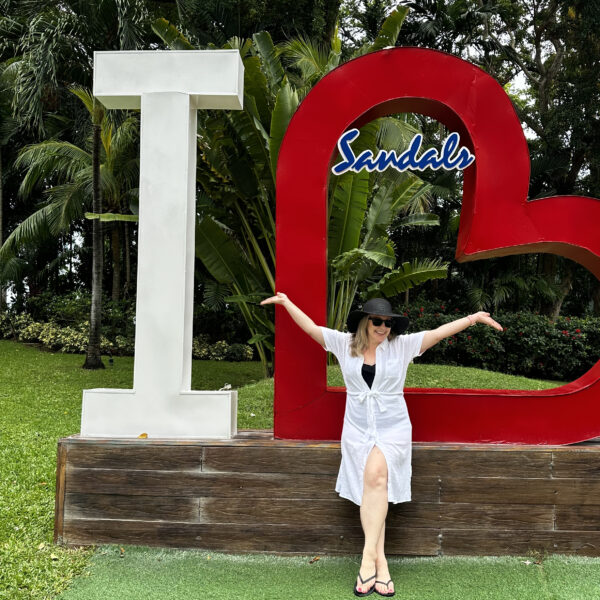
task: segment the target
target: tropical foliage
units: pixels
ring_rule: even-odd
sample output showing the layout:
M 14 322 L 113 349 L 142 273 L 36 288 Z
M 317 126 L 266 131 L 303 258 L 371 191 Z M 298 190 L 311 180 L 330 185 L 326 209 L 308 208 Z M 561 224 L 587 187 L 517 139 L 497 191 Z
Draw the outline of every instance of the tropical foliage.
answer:
M 245 110 L 228 113 L 208 111 L 199 115 L 199 181 L 203 190 L 200 207 L 202 216 L 197 227 L 197 255 L 224 292 L 230 293 L 222 299 L 239 304 L 265 369 L 271 367 L 273 351 L 273 322 L 257 301 L 275 292 L 275 178 L 279 149 L 287 126 L 300 101 L 318 80 L 340 64 L 341 40 L 336 36 L 328 49 L 300 37 L 275 47 L 268 32 L 253 35 L 253 40 L 232 39 L 224 47 L 239 49 L 245 68 Z M 424 211 L 428 186 L 414 175 L 349 174 L 331 180 L 328 254 L 330 265 L 329 292 L 329 325 L 342 328 L 359 289 L 367 297 L 374 294 L 394 295 L 431 278 L 446 276 L 445 266 L 436 260 L 406 262 L 396 269 L 395 253 L 387 231 L 400 211 L 407 214 L 397 225 L 435 225 L 438 218 Z M 416 131 L 405 119 L 389 117 L 363 127 L 361 137 L 362 149 L 403 147 Z M 394 43 L 406 11 L 391 12 L 375 41 L 356 53 L 365 53 Z M 155 31 L 174 48 L 192 48 L 184 36 L 164 20 L 155 23 Z M 216 285 L 208 288 L 214 294 Z
M 526 129 L 532 159 L 531 198 L 555 193 L 600 196 L 598 109 L 600 102 L 597 74 L 600 63 L 599 14 L 595 2 L 544 0 L 487 3 L 476 0 L 401 0 L 396 7 L 382 0 L 272 0 L 178 0 L 168 3 L 146 0 L 85 2 L 81 0 L 0 0 L 0 247 L 0 308 L 8 286 L 11 313 L 34 310 L 36 298 L 95 290 L 97 314 L 101 288 L 109 289 L 111 298 L 135 297 L 136 189 L 137 115 L 107 111 L 70 91 L 91 87 L 93 50 L 222 48 L 239 48 L 246 69 L 244 112 L 199 112 L 198 215 L 195 335 L 223 320 L 236 331 L 232 344 L 251 339 L 265 366 L 271 363 L 273 327 L 269 313 L 255 303 L 274 290 L 274 180 L 279 146 L 295 108 L 318 81 L 345 60 L 392 45 L 417 45 L 449 52 L 478 64 L 505 86 Z M 415 295 L 414 286 L 467 309 L 531 309 L 556 319 L 561 314 L 600 314 L 600 284 L 582 267 L 553 255 L 524 255 L 458 265 L 453 259 L 461 202 L 461 175 L 424 172 L 418 176 L 383 174 L 331 177 L 329 193 L 329 325 L 340 328 L 354 298 L 363 300 L 376 293 L 398 295 L 408 304 Z M 440 124 L 418 115 L 392 115 L 364 126 L 358 143 L 367 149 L 401 149 L 415 131 L 423 132 L 428 143 L 438 144 L 447 134 Z M 93 194 L 93 132 L 98 150 L 97 195 Z M 120 143 L 131 150 L 128 158 L 118 159 Z

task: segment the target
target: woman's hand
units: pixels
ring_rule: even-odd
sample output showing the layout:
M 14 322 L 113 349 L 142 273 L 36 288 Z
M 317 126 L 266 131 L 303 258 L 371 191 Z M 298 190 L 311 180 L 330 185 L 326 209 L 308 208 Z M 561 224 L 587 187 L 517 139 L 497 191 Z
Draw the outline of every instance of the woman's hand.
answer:
M 260 305 L 271 304 L 276 304 L 284 306 L 284 307 L 295 322 L 299 327 L 319 344 L 324 347 L 325 345 L 323 334 L 320 327 L 318 326 L 291 301 L 286 294 L 279 292 L 276 295 L 266 299 L 261 302 Z
M 271 304 L 278 304 L 282 305 L 286 303 L 288 300 L 288 298 L 286 294 L 279 292 L 277 292 L 276 296 L 273 296 L 262 301 L 261 301 L 260 305 Z
M 503 331 L 503 327 L 497 322 L 492 318 L 490 317 L 490 313 L 482 311 L 472 314 L 471 316 L 474 323 L 482 323 L 492 327 L 500 331 Z

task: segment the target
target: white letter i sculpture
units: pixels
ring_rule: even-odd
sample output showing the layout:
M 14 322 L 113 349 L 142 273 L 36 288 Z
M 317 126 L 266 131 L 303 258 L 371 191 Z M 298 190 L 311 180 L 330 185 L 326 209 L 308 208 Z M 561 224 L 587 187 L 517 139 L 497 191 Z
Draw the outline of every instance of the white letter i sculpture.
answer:
M 132 109 L 141 107 L 141 153 L 139 203 L 139 231 L 134 376 L 133 390 L 109 389 L 84 390 L 81 430 L 82 437 L 137 437 L 143 432 L 154 438 L 229 438 L 237 433 L 237 391 L 191 391 L 191 363 L 196 210 L 195 203 L 197 136 L 197 109 L 243 109 L 243 67 L 238 50 L 97 52 L 94 61 L 94 94 L 108 108 Z

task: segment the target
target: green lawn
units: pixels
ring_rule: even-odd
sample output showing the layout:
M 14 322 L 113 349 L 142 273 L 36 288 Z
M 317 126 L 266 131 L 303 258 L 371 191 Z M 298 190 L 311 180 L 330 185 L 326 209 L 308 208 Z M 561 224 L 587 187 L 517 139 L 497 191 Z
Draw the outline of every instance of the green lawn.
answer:
M 0 341 L 0 599 L 53 598 L 88 566 L 93 551 L 89 549 L 68 549 L 52 545 L 57 439 L 79 432 L 82 389 L 98 387 L 132 387 L 133 358 L 115 358 L 114 365 L 102 371 L 86 371 L 81 368 L 83 356 L 50 353 L 9 341 Z M 248 385 L 240 389 L 239 428 L 272 428 L 272 380 L 261 380 L 262 372 L 259 363 L 193 362 L 193 389 L 218 389 L 229 383 L 235 388 Z M 534 382 L 471 369 L 414 365 L 410 367 L 407 385 L 412 386 L 434 386 L 522 388 L 554 387 L 556 383 Z M 355 569 L 351 558 L 341 562 L 329 558 L 318 562 L 313 572 L 321 572 L 323 589 L 346 591 L 341 582 Z M 118 564 L 134 566 L 127 557 L 150 561 L 171 561 L 176 565 L 195 554 L 164 553 L 163 559 L 160 551 L 128 551 Z M 248 578 L 262 571 L 262 566 L 253 567 L 255 558 L 225 558 L 214 561 L 210 565 L 228 565 L 227 560 L 238 560 L 241 572 Z M 277 597 L 274 590 L 285 584 L 277 573 L 286 573 L 287 566 L 295 572 L 295 563 L 282 563 L 281 569 L 275 571 L 269 597 Z M 102 572 L 104 559 L 111 560 L 113 550 L 108 548 L 94 558 L 93 569 Z M 240 592 L 228 597 L 260 598 L 240 580 Z M 432 569 L 440 566 L 422 566 L 415 569 L 413 586 Z M 330 385 L 340 385 L 339 371 L 330 367 Z M 106 592 L 105 598 L 126 598 L 129 594 Z M 222 566 L 216 577 L 215 585 L 231 567 Z M 295 585 L 304 586 L 303 573 L 299 570 Z M 399 571 L 409 567 L 412 562 L 399 562 Z M 331 565 L 333 582 L 329 582 L 327 565 Z M 180 597 L 199 597 L 197 591 Z M 210 572 L 198 571 L 204 577 L 211 577 Z M 425 561 L 417 565 L 439 565 Z M 137 576 L 132 570 L 133 583 Z M 170 584 L 168 589 L 179 589 Z
M 49 598 L 64 588 L 87 564 L 91 550 L 72 550 L 52 545 L 57 440 L 80 431 L 82 389 L 101 387 L 130 388 L 132 384 L 133 358 L 115 358 L 113 366 L 101 371 L 87 371 L 80 368 L 84 360 L 82 356 L 50 353 L 9 341 L 0 341 L 0 597 L 12 600 L 31 598 Z M 227 383 L 236 387 L 261 379 L 262 371 L 258 363 L 222 363 L 211 361 L 195 361 L 193 367 L 193 384 L 196 389 L 218 389 Z
M 60 600 L 99 600 L 114 599 L 141 600 L 172 600 L 191 599 L 214 600 L 296 600 L 349 599 L 354 597 L 351 590 L 359 564 L 359 557 L 338 557 L 324 556 L 311 564 L 311 557 L 247 556 L 229 555 L 188 550 L 172 550 L 126 547 L 123 554 L 118 547 L 100 547 L 85 576 L 77 579 L 69 590 L 60 596 Z M 600 598 L 600 561 L 596 559 L 552 556 L 539 561 L 534 557 L 491 557 L 393 558 L 389 560 L 390 570 L 396 585 L 396 598 L 404 600 L 592 600 Z

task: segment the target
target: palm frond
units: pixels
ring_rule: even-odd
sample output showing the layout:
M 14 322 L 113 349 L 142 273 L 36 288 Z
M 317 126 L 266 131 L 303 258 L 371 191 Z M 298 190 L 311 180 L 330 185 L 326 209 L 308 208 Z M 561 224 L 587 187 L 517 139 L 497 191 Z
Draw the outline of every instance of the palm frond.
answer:
M 99 100 L 95 98 L 89 89 L 81 86 L 73 86 L 68 89 L 72 93 L 82 102 L 89 113 L 93 124 L 101 124 L 105 115 L 105 108 Z
M 286 58 L 289 64 L 299 69 L 303 79 L 306 84 L 313 84 L 328 73 L 333 63 L 330 63 L 330 53 L 326 48 L 314 42 L 303 36 L 299 36 L 279 45 L 279 53 Z
M 467 292 L 466 293 L 469 304 L 472 310 L 477 311 L 483 310 L 491 306 L 491 298 L 489 294 L 481 287 L 474 285 L 470 284 L 467 288 Z
M 35 243 L 44 238 L 49 237 L 50 233 L 48 223 L 48 219 L 52 212 L 57 210 L 57 206 L 47 203 L 19 224 L 9 235 L 0 249 L 0 262 L 6 261 L 12 257 L 17 255 L 19 248 L 24 245 Z
M 0 285 L 5 285 L 11 282 L 17 282 L 23 280 L 23 274 L 27 265 L 27 262 L 21 258 L 16 256 L 11 256 L 0 261 Z
M 203 302 L 210 310 L 217 311 L 224 309 L 226 306 L 226 302 L 225 298 L 231 294 L 231 289 L 229 285 L 212 280 L 206 280 L 204 284 Z
M 28 169 L 19 189 L 19 194 L 24 197 L 29 196 L 36 188 L 46 184 L 53 177 L 62 182 L 73 179 L 80 170 L 91 164 L 91 155 L 75 145 L 67 142 L 50 140 L 33 145 L 27 146 L 20 153 L 15 162 L 15 167 Z
M 354 248 L 335 257 L 331 262 L 331 266 L 336 280 L 341 280 L 356 274 L 359 268 L 366 263 L 376 264 L 390 270 L 395 265 L 395 257 L 388 254 L 389 253 L 365 250 L 361 248 Z

